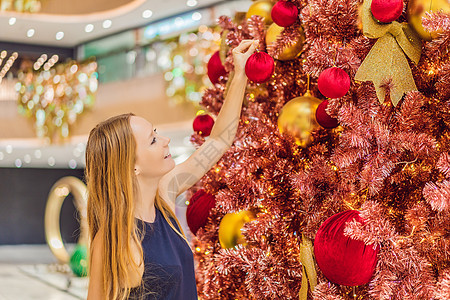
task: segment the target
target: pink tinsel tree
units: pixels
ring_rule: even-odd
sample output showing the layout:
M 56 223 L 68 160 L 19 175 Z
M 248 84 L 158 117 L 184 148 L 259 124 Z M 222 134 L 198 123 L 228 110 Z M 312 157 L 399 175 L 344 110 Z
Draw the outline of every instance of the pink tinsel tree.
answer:
M 355 0 L 287 0 L 297 6 L 300 13 L 298 21 L 283 31 L 274 46 L 265 46 L 266 28 L 262 17 L 254 16 L 240 23 L 221 16 L 219 23 L 226 33 L 226 43 L 229 47 L 224 68 L 233 70 L 231 51 L 243 39 L 260 39 L 259 49 L 275 56 L 299 37 L 298 25 L 303 27 L 306 38 L 302 54 L 298 58 L 287 61 L 275 60 L 275 73 L 268 83 L 257 85 L 249 82 L 236 139 L 228 152 L 191 192 L 201 187 L 216 197 L 216 206 L 211 212 L 206 226 L 199 230 L 194 241 L 199 295 L 200 299 L 299 299 L 303 270 L 299 257 L 302 235 L 313 241 L 321 224 L 332 215 L 350 209 L 357 209 L 366 223 L 348 222 L 344 234 L 367 243 L 380 246 L 375 274 L 368 284 L 354 288 L 330 283 L 315 264 L 319 285 L 307 294 L 310 299 L 450 299 L 450 56 L 450 18 L 447 13 L 428 14 L 423 23 L 426 28 L 440 32 L 439 37 L 429 42 L 423 41 L 421 58 L 417 66 L 409 61 L 418 91 L 408 92 L 396 106 L 392 105 L 388 92 L 384 102 L 380 104 L 372 82 L 356 82 L 353 77 L 375 42 L 363 35 L 358 12 L 361 3 Z M 343 98 L 329 99 L 327 113 L 338 119 L 340 127 L 330 130 L 319 128 L 313 132 L 313 142 L 306 148 L 299 147 L 290 135 L 280 134 L 277 124 L 278 113 L 286 102 L 305 93 L 308 74 L 311 79 L 310 89 L 316 98 L 325 99 L 317 89 L 317 78 L 322 71 L 333 66 L 344 69 L 352 80 L 349 92 Z M 257 217 L 241 229 L 248 244 L 222 250 L 218 238 L 219 224 L 224 214 L 251 209 Z M 221 83 L 205 92 L 201 104 L 216 116 L 221 108 L 228 78 L 224 78 Z M 190 140 L 199 147 L 205 139 L 195 133 Z M 387 92 L 393 85 L 388 80 L 385 85 Z M 406 21 L 406 11 L 397 21 Z

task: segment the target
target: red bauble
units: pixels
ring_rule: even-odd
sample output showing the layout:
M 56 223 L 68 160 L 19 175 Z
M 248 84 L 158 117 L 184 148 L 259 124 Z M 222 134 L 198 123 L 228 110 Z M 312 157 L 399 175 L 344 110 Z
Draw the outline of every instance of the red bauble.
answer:
M 220 59 L 219 51 L 216 51 L 211 57 L 207 64 L 207 74 L 210 80 L 213 84 L 215 84 L 219 82 L 219 78 L 227 74 L 227 72 L 222 64 L 222 63 Z
M 347 73 L 343 70 L 337 67 L 333 67 L 324 70 L 319 76 L 318 81 L 318 87 L 320 92 L 325 96 L 329 98 L 339 98 L 344 96 L 348 91 L 350 87 L 350 78 Z
M 191 198 L 189 202 L 190 202 L 188 206 L 186 211 L 186 215 L 187 223 L 192 233 L 196 235 L 197 231 L 205 225 L 209 216 L 210 211 L 215 205 L 215 197 L 201 189 L 194 194 Z
M 316 110 L 316 119 L 319 124 L 323 127 L 327 129 L 331 129 L 337 127 L 338 125 L 338 121 L 337 119 L 330 116 L 326 111 L 326 109 L 328 105 L 328 100 L 323 100 L 319 105 Z
M 256 52 L 251 55 L 247 60 L 245 67 L 245 73 L 249 79 L 256 83 L 262 83 L 270 79 L 273 73 L 274 69 L 274 61 L 271 56 L 264 52 Z
M 214 123 L 214 119 L 210 116 L 206 114 L 202 114 L 204 115 L 200 115 L 196 116 L 193 122 L 193 130 L 197 132 L 202 136 L 205 137 L 209 136 L 213 127 Z
M 273 22 L 282 27 L 287 27 L 291 25 L 297 20 L 298 16 L 298 8 L 292 2 L 282 1 L 278 1 L 273 7 L 271 11 L 271 15 Z
M 373 0 L 371 4 L 371 10 L 374 17 L 377 20 L 384 23 L 389 23 L 399 18 L 402 13 L 403 9 L 403 0 Z
M 344 230 L 346 223 L 355 219 L 357 222 L 364 223 L 363 219 L 359 216 L 359 212 L 355 210 L 351 210 L 339 213 L 327 219 L 320 227 L 316 235 L 314 243 L 314 252 L 317 264 L 327 279 L 334 283 L 347 286 L 354 286 L 363 285 L 369 282 L 375 270 L 379 248 L 378 245 L 375 250 L 372 245 L 366 245 L 361 241 L 352 239 L 344 235 Z

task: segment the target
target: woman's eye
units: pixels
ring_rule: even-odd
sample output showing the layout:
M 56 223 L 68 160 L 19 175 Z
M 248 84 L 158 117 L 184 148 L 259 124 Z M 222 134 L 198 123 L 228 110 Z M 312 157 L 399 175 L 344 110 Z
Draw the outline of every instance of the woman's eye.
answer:
M 151 143 L 152 144 L 156 142 L 156 138 L 154 137 Z M 156 129 L 157 130 L 158 129 L 154 128 L 154 132 L 157 133 Z

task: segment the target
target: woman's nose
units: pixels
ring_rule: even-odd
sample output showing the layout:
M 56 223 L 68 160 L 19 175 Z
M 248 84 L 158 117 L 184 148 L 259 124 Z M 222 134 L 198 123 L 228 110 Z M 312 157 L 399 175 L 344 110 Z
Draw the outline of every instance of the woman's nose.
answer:
M 166 145 L 168 145 L 169 144 L 171 139 L 168 137 L 164 137 L 166 141 Z

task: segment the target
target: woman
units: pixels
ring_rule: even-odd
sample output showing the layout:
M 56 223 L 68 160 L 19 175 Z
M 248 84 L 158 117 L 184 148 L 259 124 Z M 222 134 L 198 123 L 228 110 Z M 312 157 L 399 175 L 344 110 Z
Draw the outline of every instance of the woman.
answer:
M 246 61 L 256 48 L 258 41 L 244 40 L 233 50 L 234 74 L 229 90 L 211 133 L 206 142 L 184 162 L 176 166 L 170 155 L 168 146 L 170 139 L 159 135 L 151 123 L 132 114 L 120 115 L 109 119 L 97 125 L 90 133 L 86 149 L 86 175 L 88 190 L 88 221 L 91 240 L 90 257 L 90 279 L 88 291 L 88 300 L 109 299 L 181 299 L 186 300 L 197 299 L 193 259 L 193 255 L 174 213 L 176 197 L 194 184 L 222 157 L 234 140 L 238 125 L 242 102 L 247 81 L 244 69 Z

